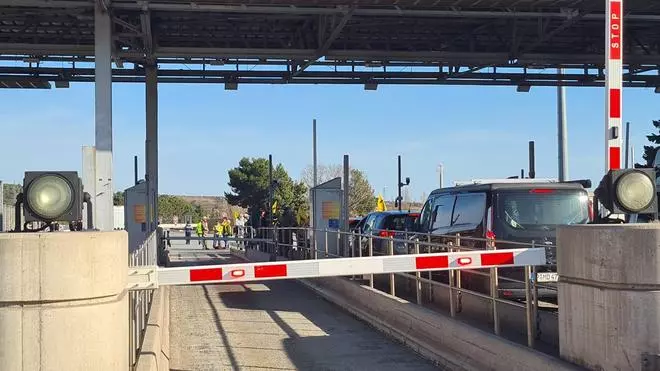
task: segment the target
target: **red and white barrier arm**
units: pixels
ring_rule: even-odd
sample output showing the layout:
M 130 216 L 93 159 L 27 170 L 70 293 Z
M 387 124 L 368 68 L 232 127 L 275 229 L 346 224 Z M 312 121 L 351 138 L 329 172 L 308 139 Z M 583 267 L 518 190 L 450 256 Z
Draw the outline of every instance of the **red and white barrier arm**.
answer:
M 606 37 L 606 142 L 606 171 L 621 169 L 622 137 L 622 128 L 623 58 L 623 0 L 606 0 L 607 4 Z
M 232 283 L 284 279 L 294 279 L 372 274 L 463 269 L 474 269 L 499 267 L 533 266 L 546 264 L 545 248 L 523 248 L 491 251 L 479 251 L 387 256 L 290 261 L 197 266 L 166 268 L 153 266 L 129 268 L 128 281 L 128 290 L 151 289 L 166 285 L 180 285 L 222 283 Z

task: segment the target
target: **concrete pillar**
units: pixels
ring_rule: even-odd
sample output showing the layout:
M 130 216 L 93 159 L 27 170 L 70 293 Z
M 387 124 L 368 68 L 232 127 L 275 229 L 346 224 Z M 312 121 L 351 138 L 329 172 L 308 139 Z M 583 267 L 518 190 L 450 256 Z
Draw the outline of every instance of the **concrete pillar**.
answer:
M 660 224 L 629 224 L 625 225 L 590 225 L 561 227 L 558 232 L 559 314 L 560 354 L 562 358 L 592 370 L 659 370 L 660 366 L 656 357 L 660 352 Z
M 94 201 L 94 197 L 96 193 L 96 152 L 94 146 L 82 146 L 82 176 L 83 190 L 92 196 L 92 201 Z M 83 204 L 83 228 L 87 228 L 87 204 Z
M 146 158 L 146 174 L 145 178 L 148 182 L 148 196 L 149 216 L 148 218 L 150 227 L 148 231 L 152 231 L 156 229 L 158 217 L 158 206 L 157 202 L 158 190 L 158 100 L 157 77 L 157 66 L 149 66 L 145 68 L 146 76 L 146 140 L 146 146 L 145 150 Z
M 102 9 L 101 2 L 95 2 L 96 6 L 95 11 L 95 136 L 96 158 L 96 181 L 94 205 L 95 209 L 94 224 L 100 230 L 112 230 L 114 221 L 113 214 L 113 141 L 112 118 L 112 53 L 111 30 L 112 24 L 109 14 Z
M 104 232 L 34 233 L 14 233 L 0 234 L 0 370 L 100 370 L 126 370 L 128 366 L 128 296 L 126 291 L 127 269 L 127 234 L 123 231 Z

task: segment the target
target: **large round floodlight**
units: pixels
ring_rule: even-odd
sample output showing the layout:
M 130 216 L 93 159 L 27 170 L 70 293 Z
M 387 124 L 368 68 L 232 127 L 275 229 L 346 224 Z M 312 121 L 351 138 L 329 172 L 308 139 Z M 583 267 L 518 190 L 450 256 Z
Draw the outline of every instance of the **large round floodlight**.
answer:
M 637 213 L 647 209 L 653 203 L 656 191 L 655 184 L 655 180 L 651 178 L 644 173 L 639 171 L 631 171 L 620 176 L 616 183 L 615 190 L 617 200 L 621 207 L 633 213 Z
M 34 214 L 45 220 L 51 221 L 56 219 L 69 211 L 73 204 L 75 195 L 73 185 L 67 181 L 64 177 L 54 174 L 48 174 L 35 179 L 31 182 L 26 190 L 25 198 L 27 205 Z

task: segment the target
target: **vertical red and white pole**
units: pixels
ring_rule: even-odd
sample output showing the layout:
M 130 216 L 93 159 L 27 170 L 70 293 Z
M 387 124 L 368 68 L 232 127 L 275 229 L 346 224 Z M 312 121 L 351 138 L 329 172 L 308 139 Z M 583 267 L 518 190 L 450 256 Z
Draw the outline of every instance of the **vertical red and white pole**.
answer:
M 622 126 L 622 97 L 623 85 L 622 81 L 623 73 L 623 0 L 604 0 L 607 2 L 606 37 L 606 156 L 606 171 L 613 170 L 617 170 L 621 168 Z

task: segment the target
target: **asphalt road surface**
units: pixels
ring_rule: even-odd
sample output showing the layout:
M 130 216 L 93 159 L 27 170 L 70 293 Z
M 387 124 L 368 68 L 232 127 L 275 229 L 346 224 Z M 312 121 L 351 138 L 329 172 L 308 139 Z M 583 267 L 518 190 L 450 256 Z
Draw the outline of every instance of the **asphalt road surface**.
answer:
M 171 349 L 170 370 L 312 370 L 327 371 L 334 370 L 377 371 L 388 370 L 407 371 L 438 370 L 433 365 L 404 346 L 391 340 L 294 281 L 269 281 L 264 283 L 222 285 L 172 286 L 170 295 L 171 317 L 170 333 Z M 202 251 L 198 245 L 183 246 L 178 243 L 172 246 L 173 265 L 187 265 L 192 263 L 213 264 L 235 263 L 240 261 L 225 251 Z

